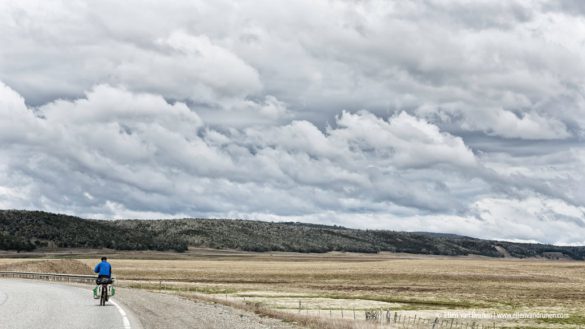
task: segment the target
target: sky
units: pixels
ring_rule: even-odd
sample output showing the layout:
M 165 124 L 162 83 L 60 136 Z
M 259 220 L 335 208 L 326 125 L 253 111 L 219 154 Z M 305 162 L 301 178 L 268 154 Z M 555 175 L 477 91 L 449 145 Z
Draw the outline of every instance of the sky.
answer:
M 45 210 L 91 218 L 234 218 L 320 223 L 359 228 L 457 233 L 482 238 L 585 246 L 585 2 L 578 0 L 447 0 L 391 1 L 345 0 L 85 1 L 0 1 L 0 208 Z

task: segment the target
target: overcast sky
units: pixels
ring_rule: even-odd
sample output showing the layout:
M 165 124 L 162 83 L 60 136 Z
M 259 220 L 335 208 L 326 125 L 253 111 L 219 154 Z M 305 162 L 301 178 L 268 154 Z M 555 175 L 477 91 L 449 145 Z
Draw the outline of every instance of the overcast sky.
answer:
M 0 1 L 0 208 L 36 209 L 96 218 L 222 217 L 273 220 L 292 220 L 363 228 L 460 233 L 474 237 L 585 245 L 585 2 L 536 0 L 318 1 L 313 0 L 155 1 L 37 1 Z

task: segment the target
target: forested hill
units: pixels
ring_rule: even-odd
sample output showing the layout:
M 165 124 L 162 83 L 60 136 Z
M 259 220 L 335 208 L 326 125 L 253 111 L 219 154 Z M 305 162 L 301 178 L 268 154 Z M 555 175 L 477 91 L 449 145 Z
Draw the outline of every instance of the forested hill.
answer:
M 415 233 L 377 230 L 358 230 L 341 227 L 298 223 L 278 223 L 257 221 L 218 219 L 144 220 L 91 220 L 68 216 L 35 211 L 2 210 L 0 214 L 0 250 L 32 250 L 45 247 L 104 248 L 123 250 L 168 250 L 185 251 L 188 246 L 255 251 L 325 252 L 332 251 L 365 252 L 371 253 L 385 251 L 441 255 L 467 255 L 472 254 L 496 257 L 501 257 L 506 252 L 515 257 L 535 257 L 548 255 L 552 252 L 561 253 L 568 258 L 585 259 L 585 247 L 563 247 L 539 244 L 529 244 L 484 240 L 449 234 L 440 234 L 419 232 Z
M 120 227 L 108 221 L 102 220 L 88 220 L 70 216 L 37 211 L 0 210 L 0 250 L 33 250 L 39 247 L 80 248 L 107 248 L 123 250 L 172 250 L 185 251 L 187 247 L 185 240 L 161 238 L 148 231 L 139 231 L 129 228 Z

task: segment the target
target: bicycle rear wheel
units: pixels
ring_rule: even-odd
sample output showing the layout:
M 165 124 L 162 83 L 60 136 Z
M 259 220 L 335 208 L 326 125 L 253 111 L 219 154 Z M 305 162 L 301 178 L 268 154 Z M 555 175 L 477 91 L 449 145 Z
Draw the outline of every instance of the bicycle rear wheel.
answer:
M 102 285 L 102 289 L 100 301 L 100 306 L 105 306 L 107 299 L 107 285 Z

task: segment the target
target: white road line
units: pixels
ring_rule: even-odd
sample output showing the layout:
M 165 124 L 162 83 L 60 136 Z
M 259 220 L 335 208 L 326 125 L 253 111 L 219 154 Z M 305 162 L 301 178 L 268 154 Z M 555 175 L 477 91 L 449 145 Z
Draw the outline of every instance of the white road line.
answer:
M 110 299 L 110 301 L 118 310 L 122 317 L 123 321 L 124 329 L 131 329 L 131 326 L 126 313 L 122 308 L 120 305 L 119 305 L 114 301 Z

